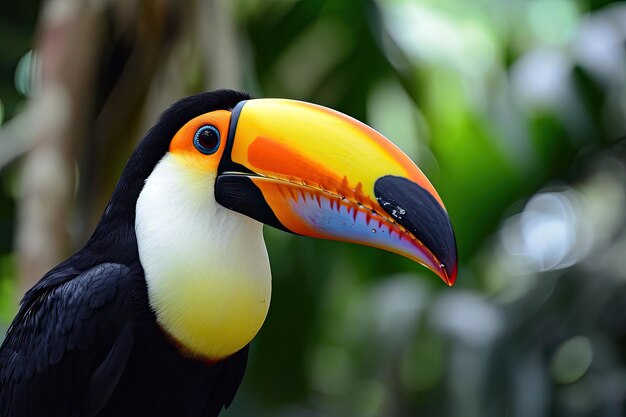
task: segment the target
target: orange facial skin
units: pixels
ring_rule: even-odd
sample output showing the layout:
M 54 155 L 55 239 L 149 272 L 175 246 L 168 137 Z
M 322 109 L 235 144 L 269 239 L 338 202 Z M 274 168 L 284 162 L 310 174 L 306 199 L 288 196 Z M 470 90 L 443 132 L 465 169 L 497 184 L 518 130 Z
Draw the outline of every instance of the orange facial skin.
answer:
M 219 163 L 222 157 L 226 143 L 230 122 L 231 112 L 224 110 L 219 110 L 201 115 L 189 121 L 179 130 L 171 141 L 169 150 L 172 154 L 182 158 L 187 162 L 189 167 L 211 173 L 215 174 Z M 213 125 L 219 130 L 221 138 L 219 148 L 213 155 L 207 155 L 200 152 L 194 147 L 194 138 L 195 134 L 201 127 L 206 125 Z

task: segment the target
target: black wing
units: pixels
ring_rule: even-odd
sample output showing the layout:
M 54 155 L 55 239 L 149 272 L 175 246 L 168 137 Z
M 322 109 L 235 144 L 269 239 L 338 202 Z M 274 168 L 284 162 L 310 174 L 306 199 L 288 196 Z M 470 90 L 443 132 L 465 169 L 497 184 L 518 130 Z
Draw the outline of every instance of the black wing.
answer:
M 136 295 L 132 270 L 121 264 L 105 263 L 92 268 L 52 287 L 48 287 L 28 296 L 12 324 L 0 349 L 0 416 L 94 416 L 104 405 L 116 386 L 124 370 L 134 342 L 134 335 L 131 325 Z

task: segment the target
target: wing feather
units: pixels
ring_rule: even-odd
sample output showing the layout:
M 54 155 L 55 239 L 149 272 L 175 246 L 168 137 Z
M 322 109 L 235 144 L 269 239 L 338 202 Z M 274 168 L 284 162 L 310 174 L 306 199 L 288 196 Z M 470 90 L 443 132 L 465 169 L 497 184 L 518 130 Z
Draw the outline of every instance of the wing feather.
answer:
M 131 323 L 134 312 L 133 299 L 133 274 L 130 268 L 121 264 L 104 263 L 63 281 L 62 276 L 54 275 L 60 284 L 53 286 L 42 286 L 37 293 L 31 293 L 13 322 L 0 349 L 0 415 L 10 417 L 44 415 L 93 415 L 101 408 L 113 391 L 122 374 L 131 351 L 134 339 Z

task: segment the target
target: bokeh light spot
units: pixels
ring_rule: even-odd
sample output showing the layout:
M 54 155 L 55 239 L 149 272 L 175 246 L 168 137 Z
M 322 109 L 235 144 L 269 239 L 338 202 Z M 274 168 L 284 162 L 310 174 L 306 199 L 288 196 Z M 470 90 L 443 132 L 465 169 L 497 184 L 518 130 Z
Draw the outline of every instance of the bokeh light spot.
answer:
M 593 350 L 591 342 L 586 336 L 576 336 L 563 343 L 555 352 L 551 360 L 550 367 L 550 371 L 556 382 L 563 384 L 569 384 L 574 382 L 581 378 L 588 370 L 593 360 Z

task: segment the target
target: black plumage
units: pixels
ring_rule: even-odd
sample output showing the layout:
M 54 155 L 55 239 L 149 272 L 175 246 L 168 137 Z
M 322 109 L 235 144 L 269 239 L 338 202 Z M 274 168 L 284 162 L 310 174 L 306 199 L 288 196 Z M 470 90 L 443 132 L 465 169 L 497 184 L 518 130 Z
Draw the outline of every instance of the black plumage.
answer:
M 162 332 L 149 305 L 144 274 L 139 258 L 135 233 L 135 206 L 145 180 L 168 149 L 171 139 L 184 124 L 196 116 L 219 109 L 231 110 L 239 101 L 248 99 L 248 95 L 228 90 L 220 90 L 183 99 L 167 110 L 138 146 L 125 168 L 108 205 L 94 233 L 83 249 L 50 271 L 27 293 L 0 349 L 0 417 L 37 416 L 217 416 L 222 408 L 230 404 L 243 377 L 247 359 L 247 347 L 228 358 L 212 365 L 183 356 Z

